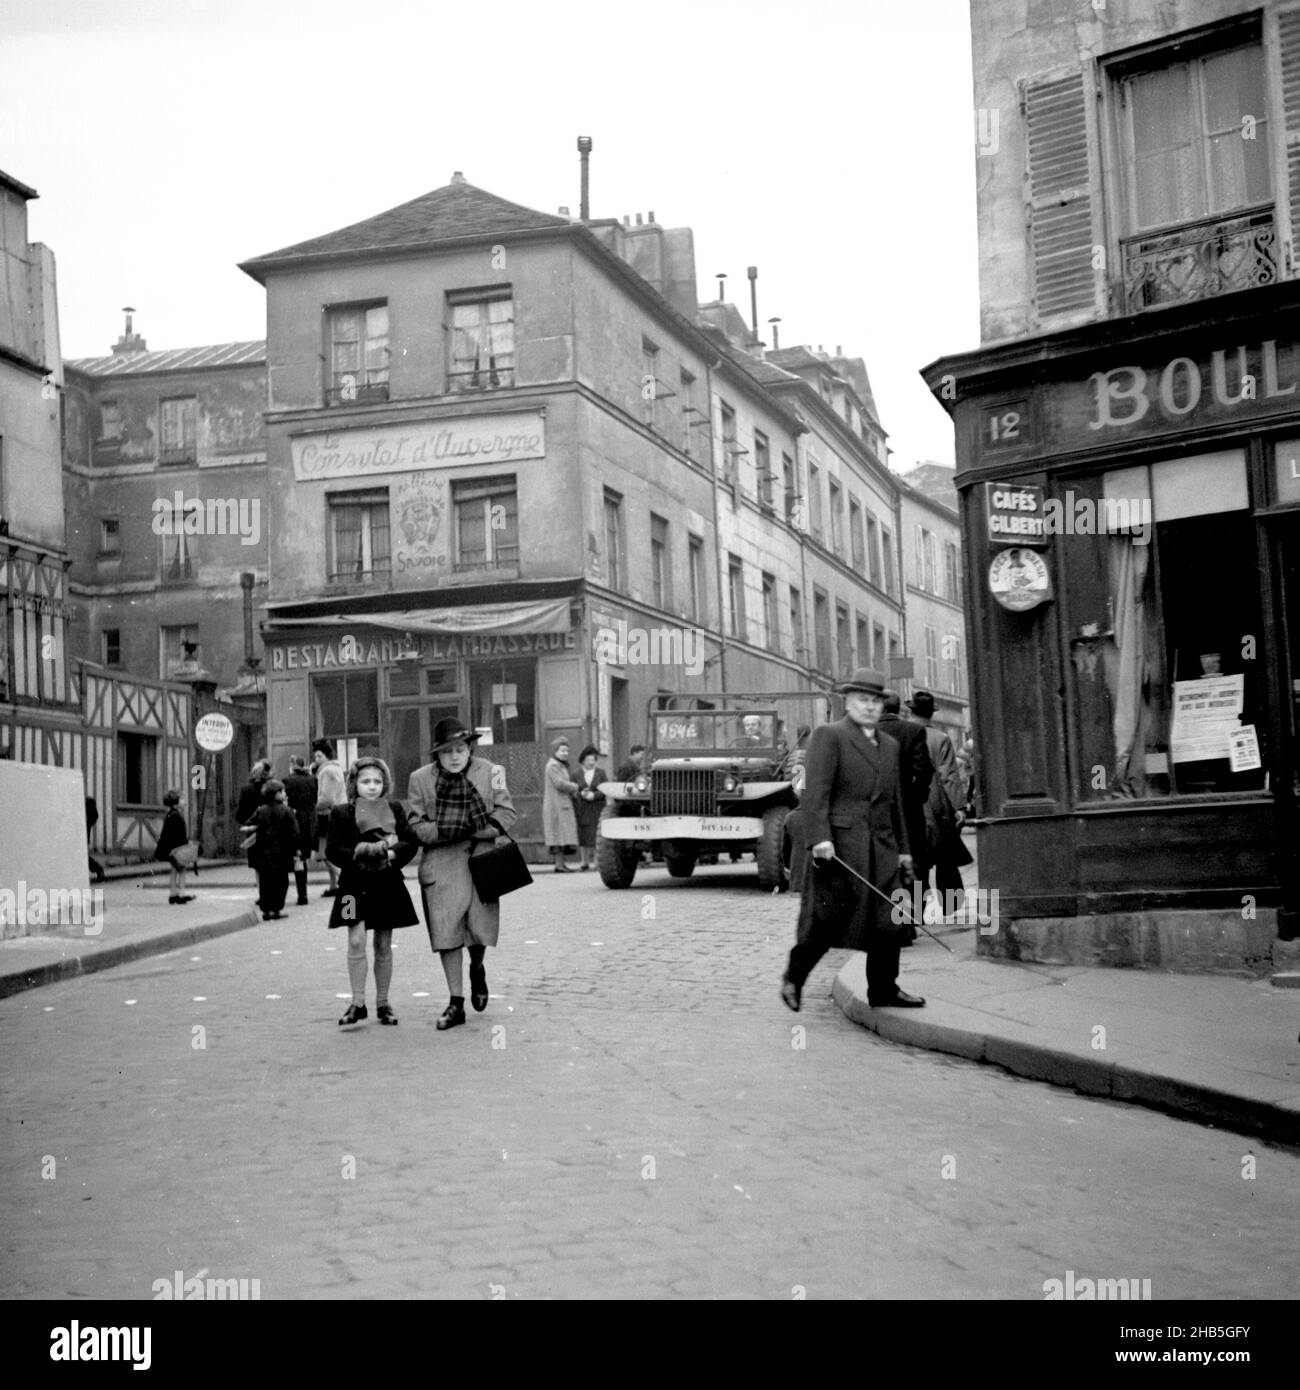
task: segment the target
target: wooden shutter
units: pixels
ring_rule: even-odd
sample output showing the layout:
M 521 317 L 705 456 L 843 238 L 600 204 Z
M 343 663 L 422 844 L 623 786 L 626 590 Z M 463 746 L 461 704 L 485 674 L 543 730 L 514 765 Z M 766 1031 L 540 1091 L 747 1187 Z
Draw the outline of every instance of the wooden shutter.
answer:
M 1057 80 L 1027 83 L 1023 94 L 1027 133 L 1030 241 L 1036 310 L 1039 320 L 1080 313 L 1095 307 L 1096 274 L 1091 263 L 1094 241 L 1085 90 L 1082 71 Z
M 1282 83 L 1282 105 L 1284 117 L 1292 248 L 1291 258 L 1293 268 L 1300 259 L 1296 242 L 1300 234 L 1300 9 L 1292 9 L 1278 13 L 1279 54 Z

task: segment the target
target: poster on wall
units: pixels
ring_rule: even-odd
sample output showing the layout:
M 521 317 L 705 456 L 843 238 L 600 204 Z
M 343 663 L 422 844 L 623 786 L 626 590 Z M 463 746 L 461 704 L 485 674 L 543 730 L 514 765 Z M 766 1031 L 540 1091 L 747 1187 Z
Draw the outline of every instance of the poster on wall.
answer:
M 1229 732 L 1229 757 L 1231 770 L 1234 774 L 1262 768 L 1262 763 L 1256 729 L 1254 725 L 1246 725 Z
M 1244 674 L 1218 675 L 1174 683 L 1173 716 L 1170 738 L 1172 761 L 1176 763 L 1224 759 L 1230 757 L 1230 739 L 1242 729 L 1239 720 L 1244 700 Z
M 1043 558 L 1033 550 L 1017 547 L 1001 551 L 993 559 L 990 565 L 988 582 L 990 591 L 997 602 L 1003 607 L 1016 612 L 1027 611 L 1050 599 L 1052 595 L 1050 575 Z

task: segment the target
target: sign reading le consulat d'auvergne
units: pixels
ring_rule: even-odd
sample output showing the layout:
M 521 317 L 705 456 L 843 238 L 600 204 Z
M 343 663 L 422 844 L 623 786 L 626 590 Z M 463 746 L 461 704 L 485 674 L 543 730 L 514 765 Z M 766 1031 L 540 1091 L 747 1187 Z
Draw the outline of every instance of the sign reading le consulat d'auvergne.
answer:
M 545 430 L 543 413 L 532 411 L 454 418 L 298 436 L 290 439 L 295 478 L 298 482 L 460 466 L 475 463 L 502 463 L 545 457 Z

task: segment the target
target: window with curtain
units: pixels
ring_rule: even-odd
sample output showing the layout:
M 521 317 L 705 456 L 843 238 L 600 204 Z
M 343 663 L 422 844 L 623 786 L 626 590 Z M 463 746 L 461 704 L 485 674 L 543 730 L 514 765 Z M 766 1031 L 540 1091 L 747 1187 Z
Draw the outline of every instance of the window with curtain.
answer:
M 327 495 L 329 548 L 328 563 L 328 579 L 341 582 L 358 581 L 389 575 L 391 571 L 388 492 L 386 488 Z
M 159 462 L 166 464 L 186 463 L 193 462 L 196 457 L 196 427 L 197 401 L 195 397 L 165 399 L 160 402 L 160 445 Z
M 326 393 L 327 403 L 332 405 L 387 399 L 389 375 L 389 317 L 387 303 L 340 306 L 327 309 L 327 330 L 329 341 L 329 380 Z
M 518 505 L 516 480 L 513 476 L 498 477 L 452 482 L 452 497 L 454 545 L 453 569 L 464 570 L 487 567 L 501 568 L 517 565 L 519 561 Z
M 606 560 L 606 578 L 610 588 L 626 591 L 627 581 L 623 510 L 622 496 L 606 488 L 603 501 Z
M 448 386 L 451 391 L 482 390 L 514 385 L 514 328 L 513 299 L 509 288 L 488 294 L 456 296 L 451 300 L 451 348 Z

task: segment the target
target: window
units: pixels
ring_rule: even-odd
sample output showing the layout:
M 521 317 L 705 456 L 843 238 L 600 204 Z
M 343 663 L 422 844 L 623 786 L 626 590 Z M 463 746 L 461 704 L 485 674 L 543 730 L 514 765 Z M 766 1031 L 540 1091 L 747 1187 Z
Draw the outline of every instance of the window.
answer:
M 860 575 L 866 575 L 865 545 L 863 527 L 862 507 L 855 497 L 850 496 L 849 505 L 849 525 L 852 568 Z
M 179 508 L 164 499 L 164 505 L 159 513 L 163 529 L 160 535 L 161 552 L 160 576 L 163 583 L 185 583 L 194 578 L 197 572 L 197 555 L 196 536 L 184 533 L 185 509 L 183 505 Z
M 937 629 L 930 625 L 923 625 L 925 684 L 931 691 L 939 687 L 939 654 Z
M 957 604 L 963 601 L 961 581 L 960 550 L 956 542 L 946 541 L 944 547 L 945 596 Z
M 962 638 L 955 634 L 944 634 L 941 654 L 944 662 L 946 689 L 959 696 L 964 696 L 964 669 L 962 659 Z
M 930 593 L 937 593 L 937 565 L 936 538 L 933 532 L 917 524 L 916 529 L 916 583 L 919 588 Z
M 796 660 L 802 661 L 806 654 L 801 594 L 800 590 L 791 585 L 789 607 L 791 636 L 793 649 L 792 654 Z
M 159 805 L 158 768 L 158 738 L 151 736 L 121 730 L 117 735 L 117 783 L 116 792 L 119 803 L 130 805 Z
M 690 458 L 696 458 L 695 432 L 704 418 L 696 400 L 696 377 L 684 368 L 680 373 L 681 426 L 681 449 Z
M 883 673 L 886 669 L 886 648 L 885 629 L 880 623 L 874 623 L 873 629 L 872 665 L 877 670 Z
M 857 663 L 869 667 L 872 663 L 869 625 L 867 619 L 858 614 L 855 621 L 856 633 Z
M 808 472 L 808 495 L 810 528 L 812 537 L 819 542 L 823 539 L 824 528 L 823 505 L 820 468 L 810 462 Z
M 345 768 L 358 757 L 365 754 L 380 755 L 379 729 L 378 674 L 372 671 L 313 677 L 312 682 L 312 739 L 327 738 L 334 744 L 337 758 Z
M 519 564 L 518 510 L 516 481 L 513 475 L 452 482 L 452 503 L 454 519 L 453 570 L 513 567 Z
M 121 651 L 120 628 L 103 629 L 101 633 L 101 663 L 106 666 L 117 666 L 121 664 Z
M 174 626 L 162 626 L 159 630 L 159 674 L 162 679 L 172 679 L 186 658 L 185 643 L 197 646 L 199 639 L 199 629 L 197 623 Z
M 723 476 L 728 482 L 735 483 L 737 476 L 738 456 L 740 452 L 736 431 L 737 427 L 736 413 L 730 405 L 720 399 L 719 403 L 722 450 L 721 463 Z
M 391 571 L 389 519 L 389 502 L 387 488 L 327 495 L 328 527 L 328 580 L 336 582 L 355 582 L 388 575 Z
M 604 518 L 607 582 L 611 588 L 623 591 L 627 588 L 626 561 L 622 496 L 606 488 L 604 494 Z
M 868 512 L 866 519 L 868 571 L 871 582 L 879 588 L 882 584 L 882 577 L 880 555 L 878 545 L 878 524 L 876 518 Z
M 389 376 L 389 320 L 387 303 L 344 306 L 327 309 L 327 329 L 329 341 L 329 378 L 326 391 L 326 404 L 335 405 L 387 400 Z
M 160 400 L 160 441 L 159 464 L 193 463 L 196 458 L 196 426 L 197 402 L 195 397 L 186 397 Z
M 471 726 L 475 728 L 492 727 L 494 761 L 501 761 L 503 752 L 511 745 L 535 744 L 537 740 L 537 661 L 486 662 L 471 668 Z M 507 704 L 495 698 L 503 695 L 513 697 Z
M 513 301 L 509 288 L 488 292 L 459 292 L 449 297 L 451 312 L 451 341 L 449 387 L 451 391 L 484 390 L 514 385 L 514 332 Z
M 762 595 L 766 649 L 775 652 L 780 652 L 780 640 L 776 580 L 771 573 L 762 572 Z
M 817 669 L 829 673 L 832 669 L 832 658 L 829 603 L 826 593 L 814 589 L 814 628 L 815 660 Z
M 701 537 L 690 535 L 688 555 L 690 602 L 689 615 L 694 622 L 699 623 L 705 620 L 704 599 L 704 543 Z
M 773 504 L 773 479 L 770 448 L 768 437 L 756 429 L 754 435 L 756 478 L 758 499 L 766 507 L 771 508 Z
M 643 420 L 653 429 L 658 429 L 658 399 L 661 391 L 658 365 L 659 347 L 648 339 L 642 338 L 642 375 L 641 392 L 643 407 Z
M 1127 309 L 1134 310 L 1273 282 L 1279 275 L 1269 162 L 1271 157 L 1262 47 L 1256 42 L 1171 63 L 1153 71 L 1128 72 L 1118 79 L 1117 108 L 1121 168 L 1125 174 L 1127 236 L 1122 246 Z
M 105 558 L 120 558 L 121 552 L 120 518 L 100 518 L 99 556 Z
M 798 503 L 797 484 L 794 462 L 789 454 L 782 453 L 782 476 L 785 519 L 792 524 L 797 524 L 797 507 Z
M 842 490 L 839 484 L 833 479 L 828 479 L 829 495 L 830 543 L 834 555 L 843 557 L 843 533 Z
M 894 595 L 897 581 L 897 574 L 895 566 L 892 534 L 888 528 L 882 526 L 881 530 L 884 574 L 884 587 L 887 594 Z
M 100 404 L 100 442 L 119 442 L 123 435 L 123 421 L 119 402 L 115 399 L 105 399 Z
M 650 522 L 651 570 L 653 601 L 656 607 L 667 610 L 672 608 L 671 560 L 669 546 L 668 521 L 652 512 Z
M 734 556 L 728 556 L 729 583 L 728 587 L 729 607 L 729 631 L 731 635 L 747 641 L 745 604 L 742 561 Z
M 841 675 L 851 674 L 853 667 L 853 653 L 850 626 L 850 618 L 848 609 L 844 604 L 836 603 L 836 655 L 838 670 Z

